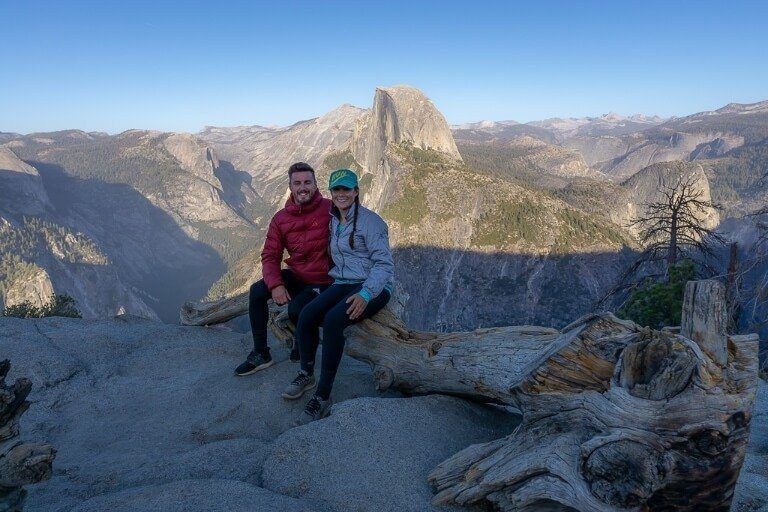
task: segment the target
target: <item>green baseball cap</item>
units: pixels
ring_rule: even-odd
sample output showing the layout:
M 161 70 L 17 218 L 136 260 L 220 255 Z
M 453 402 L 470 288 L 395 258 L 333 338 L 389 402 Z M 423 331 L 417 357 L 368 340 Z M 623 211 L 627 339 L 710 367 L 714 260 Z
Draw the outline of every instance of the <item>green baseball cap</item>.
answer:
M 358 186 L 358 177 L 354 172 L 348 169 L 342 168 L 343 169 L 338 169 L 332 172 L 329 179 L 329 189 L 332 189 L 338 186 L 346 187 L 352 189 Z

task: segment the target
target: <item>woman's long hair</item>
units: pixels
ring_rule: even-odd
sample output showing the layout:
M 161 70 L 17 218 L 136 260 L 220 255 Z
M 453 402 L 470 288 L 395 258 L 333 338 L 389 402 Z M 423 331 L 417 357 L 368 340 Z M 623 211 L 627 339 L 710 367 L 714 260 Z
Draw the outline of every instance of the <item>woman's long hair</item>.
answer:
M 349 239 L 349 244 L 352 249 L 354 249 L 354 235 L 356 230 L 356 226 L 358 217 L 358 212 L 360 204 L 359 197 L 359 191 L 358 187 L 355 187 L 355 190 L 358 190 L 358 194 L 355 198 L 355 202 L 354 207 L 355 208 L 353 216 L 353 228 L 350 234 Z

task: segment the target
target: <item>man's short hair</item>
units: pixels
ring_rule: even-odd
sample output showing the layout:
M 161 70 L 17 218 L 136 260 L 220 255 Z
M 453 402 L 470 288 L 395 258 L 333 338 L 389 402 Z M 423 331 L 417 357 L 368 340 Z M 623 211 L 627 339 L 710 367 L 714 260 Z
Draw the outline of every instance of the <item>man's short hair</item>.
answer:
M 298 172 L 310 172 L 314 174 L 314 169 L 308 164 L 304 162 L 296 162 L 289 167 L 288 174 L 290 179 L 293 173 Z

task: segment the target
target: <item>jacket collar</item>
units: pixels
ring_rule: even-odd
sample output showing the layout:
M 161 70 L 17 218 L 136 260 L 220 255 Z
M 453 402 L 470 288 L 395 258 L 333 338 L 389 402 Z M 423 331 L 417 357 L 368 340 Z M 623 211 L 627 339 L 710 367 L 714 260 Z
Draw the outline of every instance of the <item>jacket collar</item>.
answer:
M 358 203 L 354 203 L 353 206 L 348 209 L 344 219 L 349 222 L 353 220 L 354 212 L 354 208 L 361 208 L 361 205 Z M 337 220 L 340 220 L 340 210 L 336 206 L 332 204 L 330 212 Z
M 322 204 L 323 197 L 318 188 L 313 195 L 309 203 L 302 205 L 295 203 L 292 193 L 289 196 L 284 207 L 287 212 L 293 215 L 300 215 L 312 212 Z

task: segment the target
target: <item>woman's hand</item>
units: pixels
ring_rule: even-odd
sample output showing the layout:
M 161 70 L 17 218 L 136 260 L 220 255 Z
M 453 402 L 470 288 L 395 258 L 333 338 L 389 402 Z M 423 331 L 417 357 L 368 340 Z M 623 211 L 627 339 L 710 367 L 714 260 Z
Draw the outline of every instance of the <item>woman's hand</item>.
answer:
M 352 303 L 346 312 L 351 320 L 355 320 L 362 315 L 368 302 L 358 293 L 356 293 L 348 298 L 345 303 L 349 304 Z

